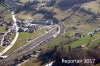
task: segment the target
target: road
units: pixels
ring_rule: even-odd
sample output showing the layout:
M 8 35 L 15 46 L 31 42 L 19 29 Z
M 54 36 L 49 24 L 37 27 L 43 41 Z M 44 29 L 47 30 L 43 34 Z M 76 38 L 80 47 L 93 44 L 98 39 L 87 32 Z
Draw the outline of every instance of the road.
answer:
M 35 40 L 29 44 L 20 49 L 15 52 L 10 56 L 2 60 L 2 62 L 0 62 L 1 65 L 0 66 L 6 66 L 8 64 L 13 62 L 13 60 L 21 56 L 22 56 L 30 51 L 34 50 L 35 48 L 43 42 L 46 41 L 46 40 L 51 38 L 53 34 L 53 33 L 57 33 L 53 30 L 51 30 L 51 31 L 40 37 Z M 64 27 L 63 23 L 59 22 L 61 23 L 58 23 L 58 25 L 60 28 L 60 34 L 59 34 L 60 36 L 63 32 L 64 34 L 65 25 Z M 6 63 L 5 65 L 3 64 Z
M 55 30 L 51 30 L 51 31 L 40 37 L 35 40 L 29 44 L 20 49 L 15 52 L 10 56 L 2 60 L 2 62 L 0 62 L 1 65 L 0 66 L 2 66 L 3 63 L 3 65 L 4 66 L 6 66 L 8 63 L 12 63 L 14 59 L 15 59 L 22 56 L 30 51 L 34 50 L 36 47 L 45 41 L 51 38 L 54 33 L 56 33 L 56 31 Z M 60 36 L 63 32 L 64 34 L 65 25 L 64 27 L 63 23 L 59 22 L 58 25 L 60 28 L 60 34 L 59 34 Z M 5 65 L 4 64 L 5 62 L 6 64 Z
M 12 16 L 14 23 L 11 29 L 9 29 L 7 33 L 6 32 L 2 40 L 1 41 L 1 46 L 3 43 L 4 38 L 7 34 L 8 33 L 13 29 L 17 30 L 16 31 L 16 33 L 15 37 L 9 45 L 10 46 L 8 46 L 1 52 L 0 53 L 0 57 L 2 55 L 10 49 L 15 43 L 19 35 L 18 29 L 19 29 L 16 23 L 17 21 L 15 17 L 14 11 L 13 13 L 12 11 Z

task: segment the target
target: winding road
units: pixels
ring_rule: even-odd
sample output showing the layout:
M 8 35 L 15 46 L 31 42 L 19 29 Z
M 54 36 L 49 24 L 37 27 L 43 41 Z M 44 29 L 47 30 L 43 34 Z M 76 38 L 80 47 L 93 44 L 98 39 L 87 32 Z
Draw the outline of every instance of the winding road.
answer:
M 14 22 L 14 23 L 11 29 L 9 29 L 7 33 L 4 34 L 4 36 L 1 41 L 1 46 L 3 43 L 4 38 L 7 34 L 8 33 L 13 29 L 17 30 L 16 31 L 16 36 L 15 37 L 9 45 L 10 46 L 8 46 L 1 52 L 0 53 L 0 57 L 2 55 L 10 49 L 15 43 L 19 35 L 18 29 L 19 29 L 16 23 L 17 21 L 15 17 L 15 15 L 13 11 L 12 14 L 12 18 Z
M 15 59 L 20 57 L 24 55 L 25 54 L 26 54 L 30 51 L 32 51 L 39 45 L 44 42 L 53 37 L 53 35 L 54 35 L 59 31 L 55 31 L 55 30 L 55 29 L 48 32 L 40 37 L 31 42 L 27 45 L 20 49 L 19 49 L 10 56 L 2 60 L 2 62 L 0 62 L 1 66 L 2 66 L 3 63 L 3 65 L 4 66 L 5 66 L 10 63 L 12 63 Z M 64 26 L 62 22 L 60 22 L 56 25 L 58 25 L 60 29 L 59 34 L 58 36 L 64 33 L 65 26 Z M 4 65 L 5 62 L 7 64 Z

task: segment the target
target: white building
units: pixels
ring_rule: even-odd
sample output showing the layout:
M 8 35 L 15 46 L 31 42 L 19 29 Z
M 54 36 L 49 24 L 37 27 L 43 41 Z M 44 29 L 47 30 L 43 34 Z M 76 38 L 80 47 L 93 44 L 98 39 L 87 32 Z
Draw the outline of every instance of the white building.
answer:
M 54 1 L 55 0 L 38 0 L 39 4 L 39 7 L 45 6 Z
M 37 0 L 42 3 L 47 3 L 53 0 Z

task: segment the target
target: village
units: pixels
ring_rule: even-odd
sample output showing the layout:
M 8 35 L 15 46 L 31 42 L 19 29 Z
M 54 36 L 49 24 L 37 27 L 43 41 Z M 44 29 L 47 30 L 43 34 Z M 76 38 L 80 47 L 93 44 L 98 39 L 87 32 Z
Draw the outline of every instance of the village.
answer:
M 100 18 L 100 1 L 96 0 L 95 1 L 85 0 L 76 0 L 78 1 L 70 0 L 3 0 L 5 1 L 2 0 L 0 6 L 1 7 L 0 12 L 1 13 L 0 18 L 0 44 L 1 42 L 0 49 L 0 58 L 1 66 L 3 63 L 1 62 L 6 62 L 8 63 L 4 65 L 13 66 L 24 66 L 28 65 L 29 66 L 33 65 L 39 66 L 44 65 L 46 66 L 50 64 L 51 65 L 56 62 L 60 62 L 55 60 L 57 55 L 61 58 L 59 55 L 60 54 L 65 57 L 63 54 L 64 51 L 66 54 L 66 56 L 68 56 L 67 54 L 74 53 L 74 49 L 76 49 L 76 55 L 80 58 L 79 54 L 77 55 L 77 52 L 82 50 L 83 51 L 87 51 L 86 53 L 97 49 L 96 53 L 99 58 L 98 52 L 99 54 L 100 42 Z M 47 62 L 45 62 L 44 58 L 46 58 Z M 8 58 L 9 56 L 13 58 Z M 12 60 L 10 61 L 6 61 L 7 60 Z M 55 53 L 60 52 L 57 54 Z M 96 61 L 98 61 L 98 60 L 97 58 Z M 98 62 L 97 62 L 97 66 L 98 64 Z M 42 63 L 43 61 L 43 65 Z

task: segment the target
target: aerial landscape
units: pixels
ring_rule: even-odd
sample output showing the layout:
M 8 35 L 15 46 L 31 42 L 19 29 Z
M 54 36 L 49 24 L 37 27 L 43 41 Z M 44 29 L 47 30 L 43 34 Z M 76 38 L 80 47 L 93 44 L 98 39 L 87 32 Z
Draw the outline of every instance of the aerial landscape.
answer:
M 100 66 L 100 0 L 0 0 L 0 66 Z

